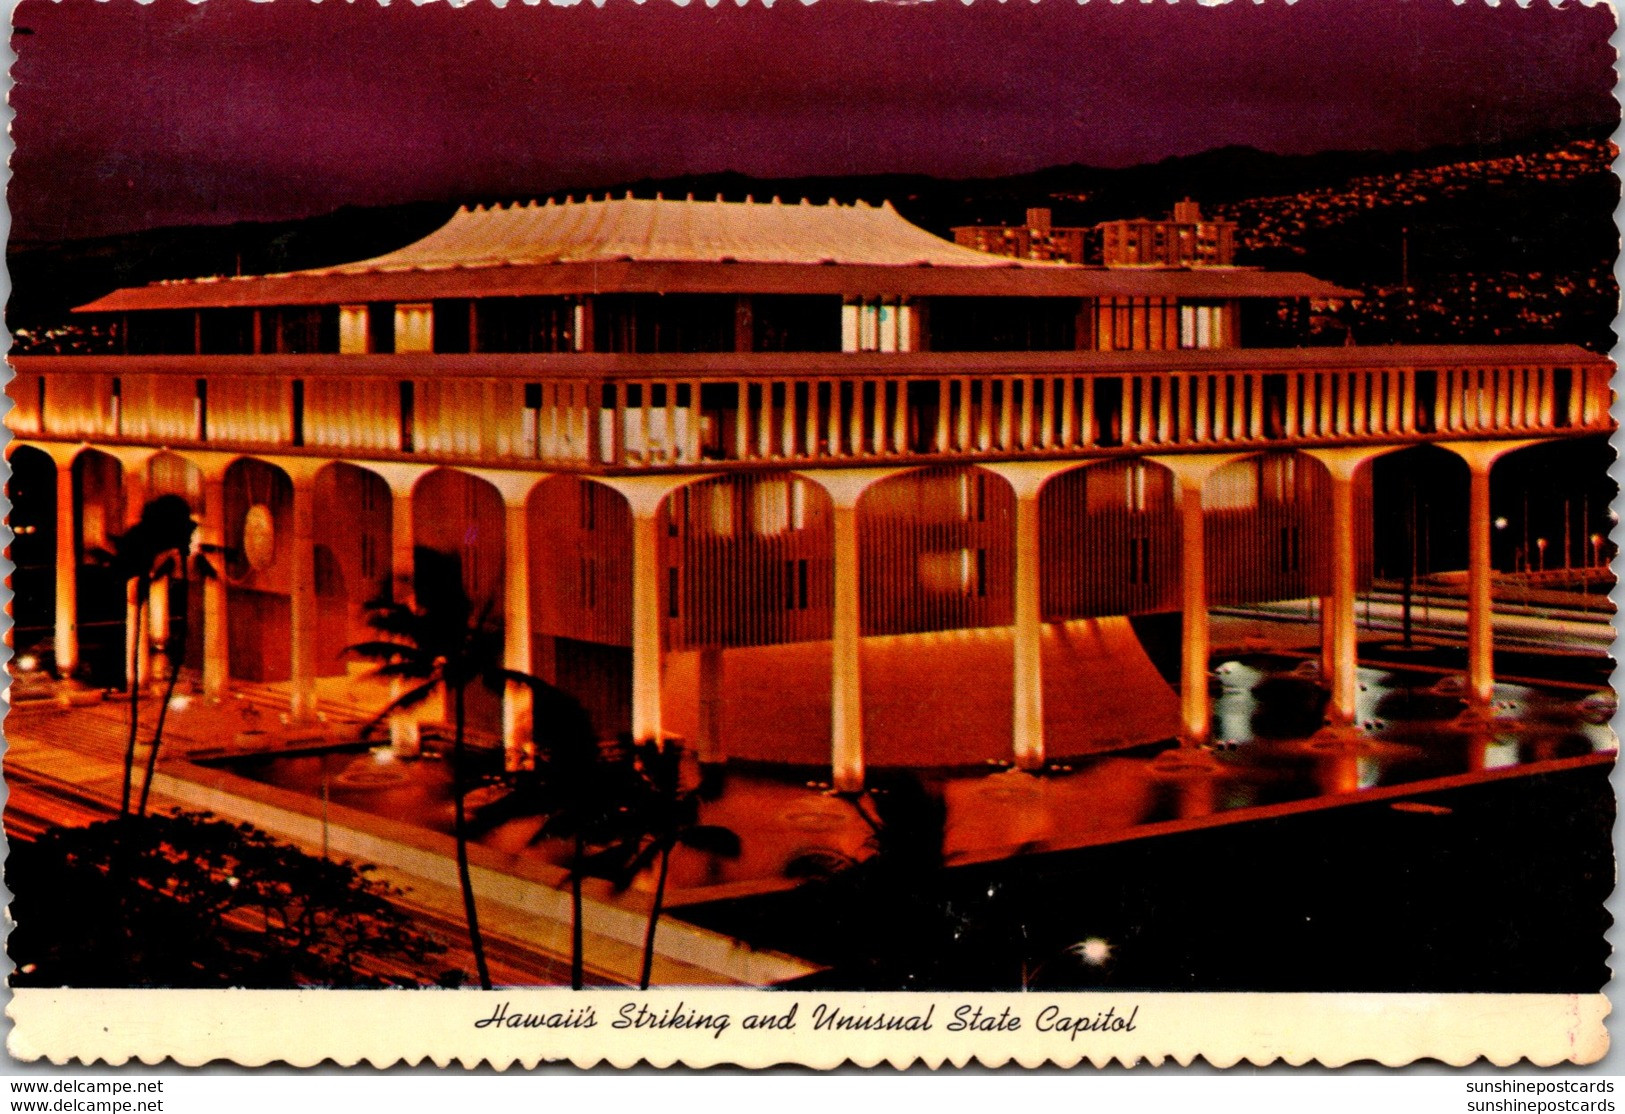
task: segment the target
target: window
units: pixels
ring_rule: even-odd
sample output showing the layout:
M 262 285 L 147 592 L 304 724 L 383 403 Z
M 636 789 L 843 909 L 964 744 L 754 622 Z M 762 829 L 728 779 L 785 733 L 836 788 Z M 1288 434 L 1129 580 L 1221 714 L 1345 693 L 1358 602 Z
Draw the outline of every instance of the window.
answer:
M 1300 528 L 1295 524 L 1280 527 L 1280 572 L 1285 573 L 1298 572 L 1301 566 Z
M 370 323 L 368 305 L 342 305 L 339 311 L 339 353 L 344 354 L 366 354 L 369 350 Z
M 434 308 L 432 303 L 396 304 L 394 322 L 394 351 L 418 353 L 434 351 Z
M 907 304 L 892 302 L 862 302 L 845 304 L 842 308 L 842 351 L 889 352 L 912 351 L 913 307 Z
M 1150 548 L 1150 538 L 1146 536 L 1135 536 L 1127 538 L 1128 552 L 1128 579 L 1130 584 L 1141 585 L 1148 585 L 1151 581 Z
M 402 380 L 399 384 L 399 417 L 398 440 L 400 452 L 415 452 L 414 428 L 415 424 L 415 399 L 414 382 Z
M 198 441 L 208 441 L 207 381 L 203 379 L 196 379 L 195 384 L 194 407 L 194 418 L 195 436 Z
M 387 354 L 395 352 L 395 306 L 391 303 L 373 303 L 365 308 L 366 352 Z
M 787 610 L 806 610 L 809 605 L 809 579 L 808 560 L 804 558 L 785 560 L 785 602 Z
M 523 389 L 523 404 L 521 438 L 522 453 L 534 457 L 541 457 L 541 414 L 543 398 L 542 383 L 526 383 Z
M 1143 464 L 1135 461 L 1125 472 L 1125 508 L 1135 513 L 1144 513 L 1147 508 L 1147 470 Z
M 1436 416 L 1438 389 L 1438 373 L 1433 370 L 1419 370 L 1414 373 L 1414 403 L 1415 407 L 1414 422 L 1415 430 L 1420 433 L 1434 433 L 1437 427 Z
M 305 443 L 304 411 L 305 407 L 305 384 L 303 380 L 293 380 L 291 386 L 291 442 L 294 447 L 302 447 Z

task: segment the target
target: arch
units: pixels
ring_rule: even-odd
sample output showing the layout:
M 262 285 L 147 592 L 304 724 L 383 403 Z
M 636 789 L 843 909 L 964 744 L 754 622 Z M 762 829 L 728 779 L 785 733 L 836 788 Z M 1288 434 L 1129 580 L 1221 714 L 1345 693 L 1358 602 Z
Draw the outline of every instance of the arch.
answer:
M 77 551 L 82 554 L 109 549 L 117 535 L 140 515 L 142 506 L 127 506 L 123 465 L 115 456 L 92 448 L 88 448 L 76 454 L 71 465 L 78 515 L 75 523 Z M 146 501 L 138 486 L 128 494 Z
M 62 475 L 51 455 L 41 449 L 14 443 L 8 456 L 10 471 L 6 481 L 6 494 L 10 503 L 9 524 L 14 534 L 10 544 L 12 601 L 12 642 L 17 652 L 44 647 L 52 638 L 55 609 L 57 508 L 56 487 Z
M 1382 526 L 1372 531 L 1372 573 L 1377 579 L 1394 580 L 1426 576 L 1433 572 L 1464 569 L 1467 562 L 1467 506 L 1469 491 L 1469 467 L 1461 457 L 1441 446 L 1421 443 L 1377 458 L 1364 468 L 1370 476 L 1372 514 L 1368 516 L 1355 515 L 1357 524 L 1364 517 Z M 1523 531 L 1509 528 L 1492 536 L 1496 567 L 1510 567 L 1516 558 Z
M 367 605 L 389 596 L 392 581 L 393 493 L 384 478 L 365 468 L 343 461 L 323 465 L 312 477 L 312 499 L 315 510 L 312 533 L 314 585 L 319 604 L 317 611 L 316 666 L 319 675 L 330 676 L 345 673 L 344 648 L 368 637 Z
M 1208 479 L 1203 491 L 1206 575 L 1209 605 L 1326 596 L 1330 591 L 1331 532 L 1330 527 L 1331 476 L 1325 465 L 1307 454 L 1289 451 L 1270 451 L 1251 455 L 1218 468 Z M 1369 533 L 1364 544 L 1356 537 L 1357 552 L 1369 550 Z M 1357 565 L 1369 569 L 1369 559 L 1358 561 Z
M 1493 462 L 1491 473 L 1491 522 L 1507 521 L 1507 527 L 1492 532 L 1492 562 L 1499 572 L 1520 568 L 1548 575 L 1607 561 L 1611 523 L 1609 508 L 1619 488 L 1608 472 L 1615 455 L 1606 435 L 1539 442 L 1513 449 Z M 1517 561 L 1517 549 L 1523 549 L 1524 559 Z
M 663 721 L 675 733 L 692 741 L 703 761 L 717 761 L 723 754 L 818 763 L 826 760 L 829 746 L 833 599 L 833 501 L 823 487 L 807 477 L 784 471 L 706 478 L 668 494 L 657 511 L 660 568 L 664 570 L 662 632 L 667 654 L 663 690 Z
M 661 530 L 661 566 L 667 573 L 663 622 L 665 647 L 676 650 L 707 646 L 735 647 L 824 640 L 830 638 L 833 583 L 833 509 L 830 497 L 818 484 L 786 472 L 712 477 L 677 490 L 663 500 L 658 514 Z
M 1015 495 L 1009 482 L 988 470 L 972 466 L 943 466 L 916 470 L 881 480 L 864 492 L 857 507 L 860 570 L 861 630 L 864 635 L 917 633 L 1010 625 L 1013 617 L 1013 531 Z
M 164 495 L 174 495 L 185 499 L 197 515 L 203 514 L 205 499 L 203 470 L 188 456 L 169 450 L 160 450 L 145 464 L 148 500 Z
M 1041 608 L 1046 621 L 1175 611 L 1179 608 L 1180 525 L 1174 477 L 1166 467 L 1140 458 L 1103 461 L 1058 475 L 1044 484 L 1039 493 L 1041 530 Z
M 438 468 L 421 476 L 412 487 L 414 539 L 415 549 L 441 555 L 455 566 L 476 613 L 487 608 L 500 624 L 504 584 L 505 538 L 505 513 L 501 494 L 491 482 L 457 468 Z
M 459 469 L 438 468 L 421 476 L 412 487 L 415 576 L 421 594 L 434 591 L 435 563 L 442 564 L 445 576 L 458 576 L 477 616 L 484 616 L 491 627 L 501 632 L 505 626 L 506 510 L 499 490 L 488 481 Z M 464 694 L 468 729 L 483 734 L 499 734 L 502 722 L 502 694 L 474 684 Z
M 124 682 L 124 644 L 127 615 L 126 584 L 117 570 L 109 566 L 107 556 L 114 551 L 119 537 L 140 514 L 146 501 L 138 485 L 131 485 L 128 495 L 142 504 L 127 506 L 123 465 L 115 456 L 88 447 L 75 455 L 68 473 L 73 487 L 74 520 L 72 525 L 76 558 L 76 604 L 81 667 L 93 684 L 114 686 Z
M 547 478 L 532 488 L 526 500 L 533 670 L 578 698 L 586 707 L 601 735 L 631 730 L 631 578 L 632 514 L 626 498 L 612 488 L 564 473 Z
M 292 596 L 293 481 L 286 471 L 273 464 L 247 456 L 235 458 L 224 469 L 220 489 L 223 552 L 213 561 L 226 589 L 227 676 L 253 682 L 282 682 L 291 679 Z

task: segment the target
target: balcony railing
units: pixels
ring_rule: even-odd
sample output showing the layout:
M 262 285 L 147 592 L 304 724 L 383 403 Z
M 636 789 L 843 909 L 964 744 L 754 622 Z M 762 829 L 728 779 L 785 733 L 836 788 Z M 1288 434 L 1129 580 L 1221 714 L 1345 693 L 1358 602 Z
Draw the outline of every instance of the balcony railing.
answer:
M 1213 353 L 911 354 L 907 356 L 509 357 L 394 356 L 358 358 L 18 357 L 8 424 L 20 436 L 46 439 L 531 465 L 576 470 L 686 469 L 767 463 L 809 465 L 1230 449 L 1299 444 L 1555 435 L 1609 429 L 1611 363 L 1575 348 L 1247 350 Z

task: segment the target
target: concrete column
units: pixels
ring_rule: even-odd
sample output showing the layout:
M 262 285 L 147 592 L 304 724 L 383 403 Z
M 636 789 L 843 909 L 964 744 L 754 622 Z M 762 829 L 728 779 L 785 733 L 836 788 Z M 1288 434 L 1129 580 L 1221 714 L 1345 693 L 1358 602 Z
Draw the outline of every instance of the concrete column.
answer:
M 634 505 L 632 523 L 632 734 L 635 742 L 658 741 L 662 739 L 661 718 L 660 572 L 658 556 L 659 535 L 657 518 L 652 508 L 643 513 Z
M 224 499 L 224 475 L 205 473 L 202 484 L 204 504 L 199 533 L 201 543 L 215 555 L 216 575 L 203 580 L 203 658 L 202 677 L 205 696 L 217 697 L 223 694 L 229 681 L 228 634 L 228 605 L 225 563 L 221 556 L 225 542 Z
M 314 559 L 314 479 L 308 476 L 294 475 L 292 479 L 292 541 L 289 563 L 290 589 L 290 714 L 295 721 L 312 719 L 316 711 L 316 647 L 318 628 Z
M 1440 447 L 1450 450 L 1466 461 L 1470 470 L 1468 531 L 1468 671 L 1469 693 L 1475 703 L 1486 704 L 1492 700 L 1494 685 L 1493 660 L 1493 625 L 1490 488 L 1491 468 L 1502 455 L 1536 442 L 1522 441 L 1440 442 Z
M 139 598 L 139 584 L 134 580 L 126 582 L 126 635 L 123 661 L 127 691 L 135 686 L 147 683 L 151 677 L 151 634 L 145 612 L 150 614 L 150 608 Z M 147 501 L 147 487 L 142 469 L 126 467 L 123 474 L 123 497 L 124 529 L 129 530 L 139 523 Z
M 1016 513 L 1013 656 L 1014 660 L 1013 739 L 1015 760 L 1020 769 L 1042 768 L 1045 758 L 1042 682 L 1042 619 L 1040 589 L 1040 520 L 1038 492 L 1017 494 Z
M 393 603 L 410 608 L 415 606 L 415 540 L 413 506 L 413 491 L 417 482 L 431 470 L 431 466 L 393 462 L 368 462 L 366 467 L 384 480 L 391 490 L 391 540 L 389 598 Z M 412 711 L 391 715 L 389 722 L 391 746 L 400 756 L 416 756 L 421 750 L 417 717 Z M 390 698 L 397 699 L 407 691 L 407 686 L 400 678 L 391 683 Z M 574 437 L 575 420 L 572 416 L 566 423 L 565 438 Z M 573 408 L 575 395 L 571 395 L 567 400 Z
M 992 462 L 983 466 L 1010 484 L 1016 497 L 1014 583 L 1013 672 L 1013 754 L 1019 769 L 1041 769 L 1046 759 L 1043 703 L 1040 508 L 1039 497 L 1043 484 L 1055 476 L 1078 467 L 1078 462 Z
M 1211 734 L 1211 708 L 1208 687 L 1210 645 L 1208 604 L 1205 571 L 1205 523 L 1202 496 L 1207 477 L 1244 454 L 1158 456 L 1150 459 L 1170 469 L 1175 477 L 1181 524 L 1181 607 L 1183 631 L 1181 653 L 1181 705 L 1182 743 L 1189 748 L 1206 743 Z
M 170 581 L 168 577 L 161 577 L 150 585 L 148 611 L 148 639 L 150 651 L 150 667 L 152 676 L 156 679 L 167 679 L 170 664 L 164 652 L 167 646 L 169 623 L 169 591 Z
M 529 584 L 528 499 L 537 484 L 547 477 L 547 473 L 500 470 L 470 469 L 469 473 L 493 485 L 504 503 L 504 593 L 502 603 L 503 643 L 503 667 L 519 674 L 534 675 L 531 599 Z M 528 684 L 513 682 L 504 685 L 502 724 L 505 769 L 509 771 L 532 769 L 535 758 L 532 725 L 532 691 Z M 647 419 L 651 407 L 652 384 L 641 384 L 645 433 L 650 429 Z M 672 405 L 673 387 L 667 384 L 667 405 Z M 645 460 L 654 459 L 647 446 L 653 442 L 646 442 Z
M 1353 723 L 1356 717 L 1357 671 L 1356 592 L 1356 566 L 1354 544 L 1353 477 L 1334 470 L 1331 478 L 1332 590 L 1329 614 L 1323 614 L 1322 621 L 1330 630 L 1329 672 L 1324 673 L 1331 685 L 1331 714 L 1338 723 Z
M 1476 703 L 1488 704 L 1493 696 L 1493 623 L 1491 550 L 1490 471 L 1493 460 L 1469 461 L 1470 475 L 1468 530 L 1468 670 L 1470 695 Z
M 834 787 L 841 792 L 858 792 L 864 787 L 865 773 L 862 739 L 859 559 L 855 499 L 850 504 L 838 503 L 833 508 L 833 554 L 834 576 L 832 639 L 832 759 Z
M 832 783 L 837 791 L 851 793 L 863 791 L 865 772 L 863 749 L 861 699 L 861 625 L 857 507 L 864 491 L 874 484 L 904 470 L 895 468 L 869 468 L 810 471 L 799 474 L 823 488 L 831 497 L 833 517 L 833 577 L 831 727 Z
M 1180 476 L 1178 485 L 1182 532 L 1181 601 L 1183 626 L 1181 661 L 1181 716 L 1185 745 L 1198 745 L 1207 742 L 1211 729 L 1211 712 L 1208 685 L 1210 642 L 1205 575 L 1205 538 L 1201 480 Z
M 669 494 L 690 483 L 709 478 L 703 475 L 661 476 L 595 477 L 592 481 L 618 491 L 627 501 L 632 517 L 631 649 L 632 653 L 632 735 L 636 741 L 660 741 L 664 739 L 661 708 L 662 666 L 661 625 L 663 576 L 659 560 L 659 507 Z
M 70 461 L 59 458 L 56 463 L 55 561 L 55 619 L 54 642 L 56 666 L 59 678 L 68 678 L 78 665 L 77 612 L 77 556 L 75 540 L 77 516 L 73 494 L 73 474 Z
M 533 674 L 531 598 L 528 573 L 528 518 L 525 500 L 505 503 L 504 632 L 504 667 L 525 674 Z M 510 771 L 534 768 L 535 759 L 533 738 L 530 729 L 532 691 L 527 685 L 509 683 L 504 693 L 503 722 L 505 768 Z
M 390 598 L 396 604 L 409 608 L 415 607 L 415 544 L 412 491 L 410 484 L 403 488 L 392 485 Z M 414 757 L 421 753 L 421 741 L 418 721 L 411 712 L 401 712 L 390 716 L 389 724 L 391 747 L 396 754 L 406 757 Z M 397 678 L 391 682 L 390 699 L 398 699 L 407 692 L 404 680 Z
M 1321 598 L 1322 676 L 1331 689 L 1330 718 L 1338 724 L 1354 723 L 1357 711 L 1357 627 L 1356 598 L 1357 556 L 1355 548 L 1354 481 L 1360 466 L 1396 447 L 1379 448 L 1310 449 L 1304 452 L 1327 467 L 1331 482 L 1330 530 L 1331 552 L 1331 594 Z

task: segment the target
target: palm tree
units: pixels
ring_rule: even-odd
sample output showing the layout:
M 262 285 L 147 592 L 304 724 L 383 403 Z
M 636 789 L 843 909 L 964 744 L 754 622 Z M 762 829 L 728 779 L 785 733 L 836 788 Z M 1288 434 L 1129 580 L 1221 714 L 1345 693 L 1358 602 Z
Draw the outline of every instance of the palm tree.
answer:
M 657 863 L 656 884 L 646 930 L 639 987 L 646 990 L 650 986 L 656 933 L 664 902 L 672 851 L 680 845 L 718 856 L 736 858 L 742 850 L 738 835 L 726 827 L 700 823 L 701 802 L 706 798 L 699 783 L 689 784 L 684 775 L 684 749 L 676 745 L 649 741 L 630 746 L 631 765 L 637 776 L 635 804 L 631 814 L 631 838 L 607 853 L 622 855 L 615 881 L 624 889 L 637 875 Z
M 165 690 L 149 749 L 145 774 L 136 812 L 137 816 L 145 816 L 164 729 L 179 676 L 186 654 L 187 629 L 184 623 L 179 629 L 172 628 L 162 650 L 169 664 Z M 188 591 L 191 579 L 209 579 L 218 575 L 207 554 L 219 552 L 220 546 L 202 546 L 187 560 L 179 562 L 175 578 Z
M 565 862 L 571 893 L 571 987 L 580 990 L 584 984 L 583 884 L 586 877 L 608 874 L 629 855 L 620 849 L 626 845 L 637 778 L 625 746 L 601 743 L 588 712 L 573 695 L 532 677 L 532 732 L 536 753 L 535 768 L 512 772 L 512 791 L 481 818 L 495 822 L 517 816 L 543 816 L 543 822 L 531 842 L 557 838 L 569 847 Z
M 138 522 L 120 535 L 113 536 L 111 550 L 92 550 L 91 560 L 112 569 L 128 586 L 134 606 L 132 619 L 136 625 L 130 636 L 131 650 L 128 665 L 130 711 L 128 736 L 124 756 L 120 816 L 129 814 L 139 729 L 139 697 L 138 654 L 153 582 L 164 577 L 184 575 L 196 526 L 189 504 L 179 496 L 164 495 L 145 504 Z M 149 756 L 148 777 L 150 782 L 153 759 Z M 170 692 L 175 670 L 171 670 Z
M 417 555 L 420 574 L 437 588 L 415 607 L 381 599 L 368 607 L 368 624 L 382 637 L 349 646 L 346 652 L 379 663 L 378 675 L 417 683 L 380 712 L 367 726 L 369 730 L 395 712 L 418 706 L 438 689 L 450 699 L 454 730 L 452 762 L 456 862 L 469 939 L 482 989 L 492 988 L 468 864 L 468 829 L 465 805 L 466 692 L 469 686 L 478 682 L 499 693 L 509 683 L 532 684 L 536 678 L 503 668 L 503 634 L 494 621 L 490 605 L 476 609 L 463 586 L 460 567 L 455 559 L 421 549 Z

